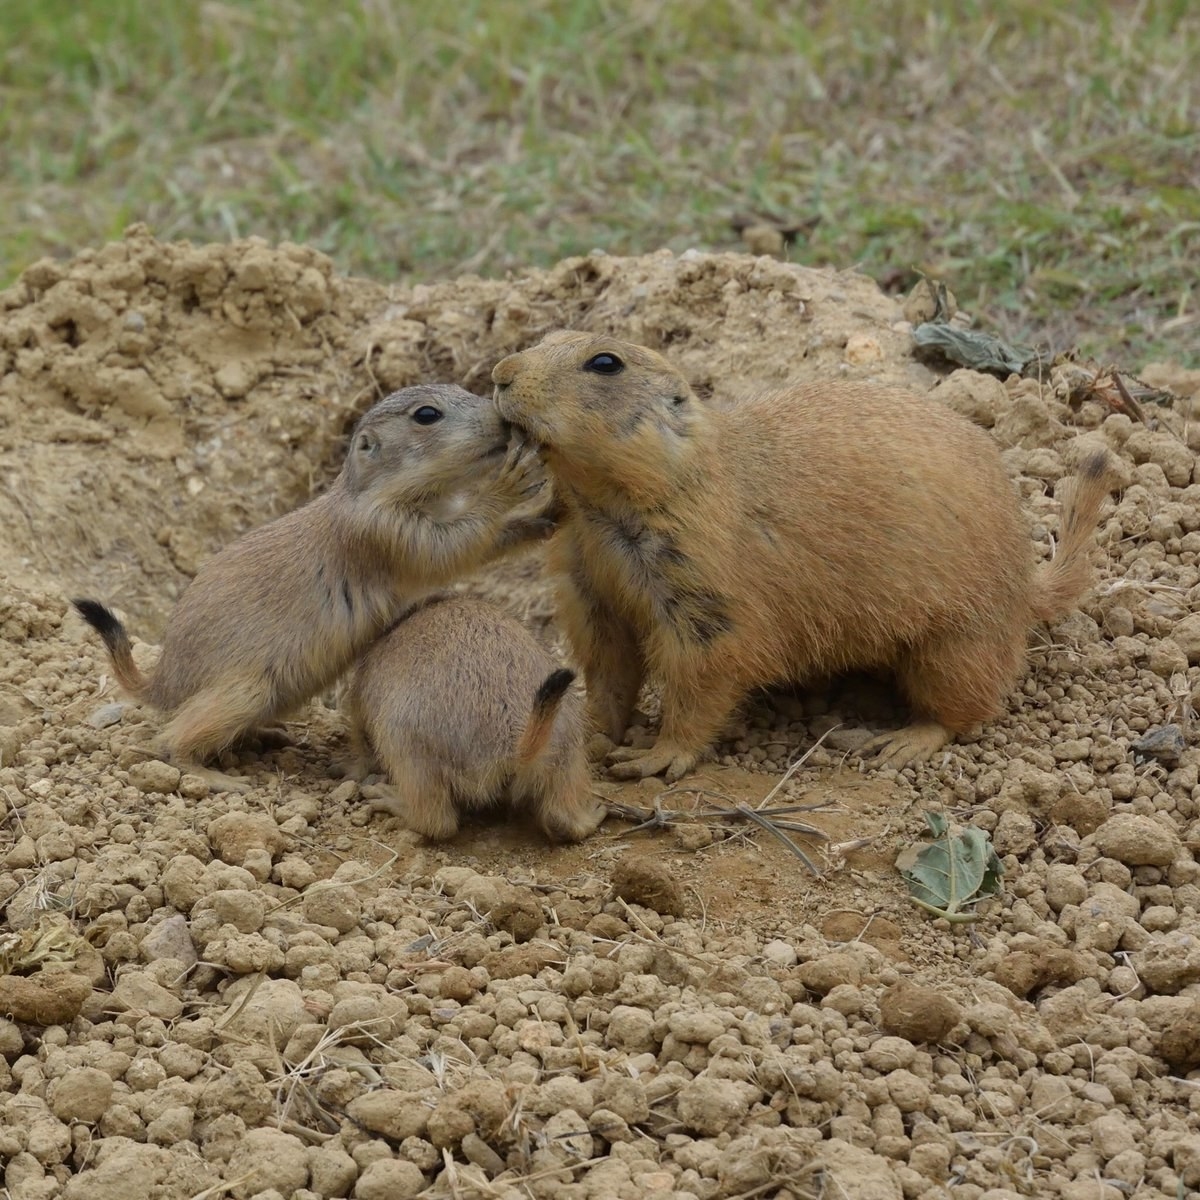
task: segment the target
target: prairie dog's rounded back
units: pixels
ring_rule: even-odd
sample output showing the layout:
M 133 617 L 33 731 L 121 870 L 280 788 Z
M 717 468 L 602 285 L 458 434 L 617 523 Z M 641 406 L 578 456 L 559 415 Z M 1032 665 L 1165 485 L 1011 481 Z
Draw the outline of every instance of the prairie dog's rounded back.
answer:
M 469 780 L 482 779 L 511 760 L 539 687 L 558 664 L 519 622 L 488 602 L 466 597 L 433 598 L 401 621 L 363 655 L 351 684 L 354 700 L 373 739 L 388 740 L 392 730 L 403 729 L 436 752 L 449 771 Z M 570 692 L 564 697 L 552 745 L 566 747 L 575 731 L 582 731 L 582 707 L 578 696 Z
M 880 651 L 927 629 L 931 623 L 976 624 L 991 606 L 1003 622 L 1027 620 L 1033 552 L 1029 531 L 995 445 L 985 432 L 932 398 L 897 389 L 843 382 L 802 385 L 745 399 L 722 423 L 715 456 L 723 466 L 720 485 L 741 519 L 717 522 L 708 563 L 732 585 L 737 576 L 748 576 L 767 603 L 796 603 L 797 579 L 811 633 L 861 659 L 860 648 L 875 641 Z M 775 551 L 786 545 L 786 560 Z
M 595 830 L 605 811 L 593 798 L 584 747 L 584 715 L 580 697 L 567 690 L 575 674 L 561 668 L 520 623 L 488 602 L 464 597 L 430 599 L 404 618 L 362 656 L 347 692 L 346 705 L 361 778 L 373 757 L 386 768 L 392 791 L 376 804 L 426 836 L 443 839 L 456 833 L 461 812 L 488 807 L 507 793 L 516 806 L 528 808 L 550 838 L 574 841 Z

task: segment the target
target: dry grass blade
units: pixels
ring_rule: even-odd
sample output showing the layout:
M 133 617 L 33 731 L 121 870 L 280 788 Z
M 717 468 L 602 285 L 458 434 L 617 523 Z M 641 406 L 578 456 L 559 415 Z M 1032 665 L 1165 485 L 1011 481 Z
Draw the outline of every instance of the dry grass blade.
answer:
M 819 1163 L 805 1157 L 804 1153 L 789 1149 L 772 1154 L 769 1169 L 771 1178 L 753 1187 L 730 1195 L 730 1200 L 758 1200 L 775 1194 L 777 1190 L 785 1186 L 796 1200 L 829 1200 L 828 1184 L 832 1181 L 826 1177 L 824 1167 Z
M 323 891 L 350 888 L 363 885 L 384 874 L 398 859 L 399 855 L 394 851 L 389 851 L 389 859 L 367 875 L 351 880 L 326 880 L 312 884 L 303 891 L 279 903 L 269 910 L 270 915 L 316 894 Z
M 828 841 L 828 835 L 817 827 L 802 822 L 780 819 L 799 812 L 820 811 L 829 807 L 825 804 L 778 806 L 770 809 L 756 808 L 720 793 L 679 789 L 697 795 L 712 797 L 719 802 L 700 808 L 684 810 L 664 809 L 661 804 L 661 797 L 656 797 L 653 810 L 618 802 L 609 802 L 610 814 L 637 824 L 616 836 L 623 837 L 645 829 L 666 829 L 677 823 L 693 823 L 699 821 L 748 822 L 765 830 L 782 843 L 819 878 L 822 873 L 804 851 L 788 836 L 789 832 Z
M 1070 361 L 1063 361 L 1055 365 L 1054 374 L 1059 388 L 1064 388 L 1068 398 L 1072 403 L 1094 400 L 1104 404 L 1113 411 L 1123 413 L 1146 428 L 1156 428 L 1155 420 L 1147 414 L 1144 404 L 1170 407 L 1178 399 L 1172 391 L 1147 384 L 1127 371 L 1121 371 L 1115 366 L 1101 368 Z M 1176 432 L 1167 425 L 1168 432 Z
M 825 738 L 842 726 L 840 722 L 825 730 L 801 756 L 794 761 L 758 805 L 760 810 L 766 807 L 782 789 L 797 770 L 806 763 L 811 756 L 822 744 Z
M 824 874 L 804 851 L 787 833 L 791 832 L 828 841 L 828 835 L 818 828 L 806 823 L 782 819 L 798 813 L 827 810 L 830 806 L 823 802 L 806 805 L 793 804 L 767 807 L 800 767 L 806 762 L 827 736 L 841 725 L 834 725 L 822 733 L 804 753 L 792 763 L 763 799 L 754 808 L 723 793 L 684 784 L 667 789 L 656 796 L 651 811 L 615 800 L 606 801 L 611 814 L 636 823 L 617 836 L 625 836 L 645 829 L 665 829 L 676 823 L 713 820 L 749 822 L 763 829 L 779 841 L 819 879 Z M 681 794 L 710 799 L 713 803 L 686 810 L 664 809 L 662 802 L 665 797 Z
M 676 824 L 709 821 L 751 820 L 755 816 L 765 817 L 777 827 L 824 840 L 829 836 L 818 827 L 802 822 L 783 819 L 797 813 L 829 811 L 832 806 L 824 801 L 810 805 L 790 805 L 751 809 L 743 802 L 722 793 L 706 792 L 690 792 L 694 795 L 711 797 L 719 802 L 688 809 L 665 809 L 658 798 L 652 810 L 622 802 L 608 802 L 610 814 L 636 823 L 632 828 L 622 831 L 614 836 L 625 837 L 645 829 L 666 829 Z
M 1131 394 L 1118 372 L 1114 371 L 1110 374 L 1120 397 L 1122 405 L 1127 414 L 1145 426 L 1150 425 L 1141 407 Z
M 686 819 L 689 815 L 680 810 L 665 810 L 661 805 L 661 795 L 655 797 L 652 808 L 648 810 L 622 802 L 609 800 L 606 803 L 609 813 L 620 818 L 636 822 L 632 828 L 617 835 L 623 837 L 647 829 L 665 829 L 675 822 Z
M 259 972 L 253 982 L 230 1009 L 218 1019 L 214 1026 L 214 1030 L 218 1032 L 223 1029 L 239 1016 L 246 1007 L 266 978 L 265 973 Z
M 242 1176 L 229 1180 L 221 1181 L 191 1196 L 188 1200 L 214 1200 L 218 1197 L 230 1192 L 252 1178 L 253 1172 L 248 1172 Z
M 505 1182 L 520 1186 L 524 1185 L 567 1171 L 575 1171 L 607 1160 L 608 1155 L 601 1155 L 592 1158 L 545 1169 L 524 1175 L 515 1176 Z
M 843 865 L 846 857 L 851 853 L 865 848 L 874 844 L 877 839 L 873 836 L 867 836 L 836 843 L 832 843 L 824 849 L 823 854 L 828 867 L 834 869 Z
M 740 803 L 734 811 L 763 828 L 791 851 L 809 870 L 816 878 L 823 878 L 823 873 L 801 848 L 787 835 L 779 825 L 769 819 L 765 813 L 750 808 L 746 805 Z M 821 837 L 828 836 L 821 833 Z
M 633 935 L 651 945 L 662 947 L 670 953 L 679 955 L 707 968 L 711 967 L 711 962 L 702 955 L 696 954 L 681 947 L 668 944 L 653 930 L 642 919 L 623 898 L 618 896 L 616 901 L 624 910 L 627 917 L 638 925 L 643 932 Z
M 306 1089 L 306 1098 L 317 1113 L 318 1118 L 328 1123 L 331 1127 L 329 1132 L 322 1132 L 311 1128 L 296 1121 L 276 1117 L 271 1121 L 275 1127 L 284 1132 L 289 1133 L 315 1145 L 322 1145 L 336 1136 L 340 1126 L 336 1119 L 319 1108 Z

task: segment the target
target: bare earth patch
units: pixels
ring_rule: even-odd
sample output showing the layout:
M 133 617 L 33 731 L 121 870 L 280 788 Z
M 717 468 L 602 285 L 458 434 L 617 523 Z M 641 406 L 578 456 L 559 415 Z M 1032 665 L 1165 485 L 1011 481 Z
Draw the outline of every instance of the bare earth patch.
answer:
M 962 371 L 942 379 L 914 359 L 901 307 L 863 277 L 736 255 L 587 256 L 507 281 L 460 280 L 402 290 L 341 276 L 305 246 L 161 244 L 137 227 L 122 241 L 59 263 L 36 263 L 0 299 L 0 789 L 0 896 L 6 920 L 0 948 L 0 1159 L 13 1197 L 481 1197 L 630 1198 L 804 1197 L 1112 1200 L 1190 1195 L 1200 1187 L 1200 791 L 1194 712 L 1200 695 L 1200 483 L 1195 472 L 1200 375 L 1158 365 L 1140 373 L 1176 395 L 1140 426 L 1099 399 L 1071 400 L 1065 379 L 999 381 Z M 1124 479 L 1102 519 L 1099 580 L 1079 614 L 1031 640 L 1030 671 L 1002 719 L 919 770 L 870 772 L 851 753 L 864 730 L 902 719 L 888 681 L 857 678 L 754 698 L 735 733 L 685 786 L 595 784 L 623 813 L 668 814 L 642 831 L 614 817 L 582 845 L 557 849 L 503 813 L 470 824 L 448 845 L 423 845 L 328 769 L 346 747 L 342 718 L 317 700 L 281 746 L 249 743 L 227 765 L 256 784 L 248 796 L 215 795 L 148 752 L 159 721 L 117 695 L 96 641 L 67 609 L 67 595 L 96 594 L 122 609 L 147 656 L 178 591 L 214 549 L 319 490 L 337 468 L 347 427 L 380 393 L 426 378 L 484 390 L 493 362 L 560 325 L 612 332 L 665 349 L 704 392 L 844 375 L 930 387 L 997 437 L 1045 554 L 1058 524 L 1055 487 L 1098 442 L 1115 452 Z M 935 922 L 909 903 L 894 857 L 923 832 L 926 808 L 987 829 L 1005 865 L 1004 889 L 968 927 Z M 463 584 L 499 601 L 561 651 L 538 555 Z M 791 834 L 821 874 L 756 825 L 715 810 L 758 806 L 817 737 L 823 741 L 770 799 L 819 832 Z

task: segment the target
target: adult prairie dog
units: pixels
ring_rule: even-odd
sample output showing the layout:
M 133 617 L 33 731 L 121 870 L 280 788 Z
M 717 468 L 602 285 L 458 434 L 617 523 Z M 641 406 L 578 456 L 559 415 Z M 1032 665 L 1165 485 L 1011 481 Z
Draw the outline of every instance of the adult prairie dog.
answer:
M 701 402 L 677 370 L 653 351 L 606 337 L 563 331 L 501 361 L 493 371 L 498 412 L 539 444 L 565 515 L 550 558 L 560 583 L 560 616 L 584 674 L 595 728 L 619 747 L 645 674 L 662 684 L 662 718 L 657 743 L 647 751 L 616 749 L 611 773 L 626 779 L 664 772 L 673 781 L 691 769 L 750 688 L 790 679 L 802 681 L 853 668 L 892 667 L 911 704 L 916 723 L 870 742 L 882 764 L 897 766 L 929 756 L 954 736 L 998 714 L 1024 663 L 1028 627 L 1068 612 L 1090 579 L 1089 549 L 1108 484 L 1105 453 L 1088 458 L 1064 515 L 1058 552 L 1050 563 L 1035 567 L 1032 541 L 995 445 L 985 433 L 932 398 L 894 388 L 847 382 L 806 384 L 757 395 L 724 408 Z
M 160 657 L 148 677 L 135 666 L 125 628 L 107 608 L 93 600 L 75 600 L 75 608 L 104 638 L 118 683 L 135 698 L 173 714 L 162 736 L 167 757 L 222 790 L 246 791 L 248 784 L 201 765 L 248 730 L 283 716 L 334 682 L 414 598 L 553 530 L 552 524 L 524 502 L 544 481 L 535 451 L 515 438 L 492 404 L 454 385 L 423 385 L 396 392 L 371 408 L 355 426 L 344 467 L 328 491 L 304 506 L 249 533 L 206 562 L 184 592 L 168 621 Z
M 435 598 L 421 605 L 367 650 L 359 662 L 345 696 L 357 764 L 351 774 L 364 778 L 375 756 L 386 768 L 393 792 L 373 805 L 399 817 L 408 827 L 432 839 L 451 838 L 458 830 L 460 812 L 491 806 L 507 793 L 516 805 L 529 809 L 545 833 L 554 840 L 578 841 L 593 831 L 603 819 L 606 809 L 594 799 L 584 744 L 584 706 L 570 688 L 575 673 L 560 668 L 522 625 L 488 602 L 467 598 Z

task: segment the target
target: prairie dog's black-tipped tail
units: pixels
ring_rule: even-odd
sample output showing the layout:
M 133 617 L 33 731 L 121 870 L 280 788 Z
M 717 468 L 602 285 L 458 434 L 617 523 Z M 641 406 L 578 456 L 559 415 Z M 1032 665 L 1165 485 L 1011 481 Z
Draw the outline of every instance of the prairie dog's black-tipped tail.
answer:
M 141 698 L 149 684 L 133 661 L 131 645 L 125 628 L 113 612 L 97 601 L 86 599 L 74 599 L 71 603 L 86 622 L 100 635 L 108 651 L 114 674 L 122 688 L 136 698 Z
M 543 710 L 557 711 L 557 707 L 576 677 L 574 671 L 564 668 L 559 668 L 552 672 L 539 687 L 534 699 L 533 710 L 536 714 Z
M 576 676 L 574 672 L 564 667 L 553 671 L 540 685 L 535 695 L 531 712 L 516 749 L 516 758 L 519 765 L 526 766 L 535 761 L 544 751 L 549 740 L 553 725 L 563 699 Z
M 70 602 L 88 624 L 100 634 L 106 645 L 111 650 L 114 642 L 125 636 L 122 624 L 112 611 L 99 602 L 91 599 L 76 598 Z
M 1071 610 L 1091 581 L 1092 571 L 1090 556 L 1101 506 L 1110 489 L 1110 460 L 1107 451 L 1097 450 L 1086 457 L 1080 465 L 1073 489 L 1063 511 L 1060 539 L 1053 559 L 1039 568 L 1035 581 L 1033 607 L 1036 620 L 1047 621 L 1057 619 Z

